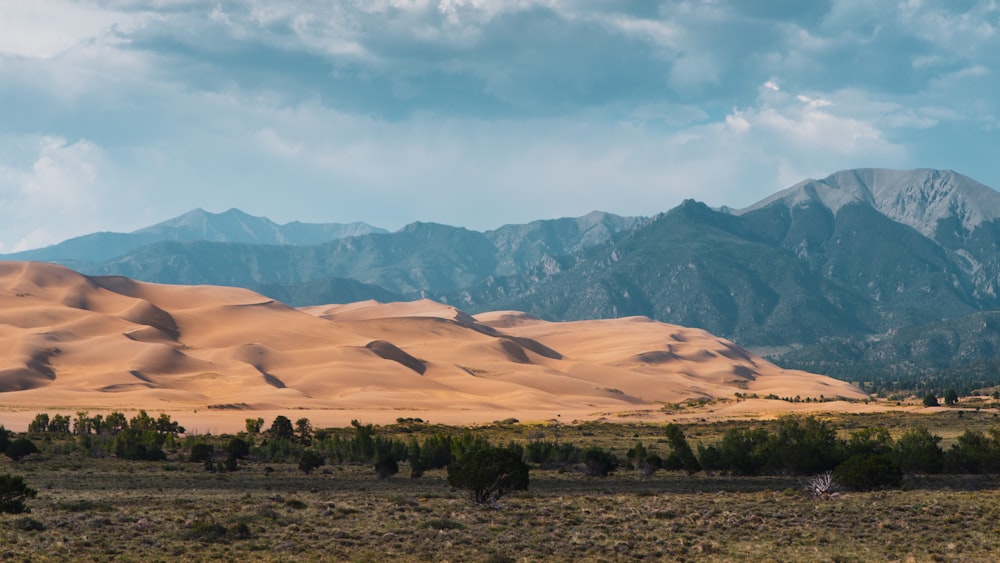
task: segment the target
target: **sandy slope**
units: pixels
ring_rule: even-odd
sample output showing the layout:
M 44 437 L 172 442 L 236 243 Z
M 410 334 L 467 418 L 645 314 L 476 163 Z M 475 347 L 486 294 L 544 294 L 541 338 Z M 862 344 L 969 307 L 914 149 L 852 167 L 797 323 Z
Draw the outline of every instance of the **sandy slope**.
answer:
M 154 411 L 211 413 L 204 423 L 210 427 L 218 420 L 241 421 L 255 410 L 267 413 L 293 409 L 332 413 L 327 418 L 338 420 L 369 412 L 408 416 L 467 422 L 507 418 L 593 418 L 603 413 L 639 409 L 656 411 L 659 403 L 695 398 L 731 397 L 737 392 L 790 396 L 863 397 L 857 389 L 827 377 L 783 370 L 705 332 L 636 318 L 551 324 L 513 311 L 474 316 L 432 301 L 384 304 L 368 302 L 296 310 L 242 288 L 145 284 L 122 278 L 88 278 L 56 265 L 0 261 L 0 406 L 0 423 L 19 422 L 28 412 L 147 408 Z

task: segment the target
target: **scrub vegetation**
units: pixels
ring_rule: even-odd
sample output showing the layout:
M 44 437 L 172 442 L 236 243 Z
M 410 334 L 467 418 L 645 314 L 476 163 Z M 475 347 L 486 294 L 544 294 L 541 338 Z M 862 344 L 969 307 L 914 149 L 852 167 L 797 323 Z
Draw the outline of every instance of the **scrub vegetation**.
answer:
M 10 488 L 16 509 L 0 515 L 0 559 L 171 560 L 183 559 L 287 560 L 291 559 L 504 561 L 709 560 L 994 560 L 1000 553 L 1000 427 L 990 413 L 945 413 L 901 420 L 893 415 L 839 415 L 679 425 L 629 424 L 521 424 L 511 420 L 472 428 L 445 427 L 410 418 L 382 427 L 356 422 L 349 428 L 315 429 L 305 420 L 248 421 L 247 430 L 236 435 L 187 435 L 171 420 L 141 415 L 106 433 L 83 424 L 44 429 L 38 424 L 19 436 L 0 429 L 4 448 L 24 439 L 39 450 L 18 458 L 2 458 L 0 486 Z M 134 441 L 121 439 L 133 423 L 144 429 Z

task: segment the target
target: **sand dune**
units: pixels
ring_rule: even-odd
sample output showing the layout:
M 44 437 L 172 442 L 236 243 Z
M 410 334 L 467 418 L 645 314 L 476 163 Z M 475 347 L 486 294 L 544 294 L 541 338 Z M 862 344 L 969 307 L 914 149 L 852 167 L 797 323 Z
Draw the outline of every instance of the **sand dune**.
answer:
M 644 407 L 655 410 L 663 403 L 702 398 L 731 397 L 737 392 L 785 396 L 862 398 L 864 394 L 846 383 L 816 375 L 781 369 L 724 340 L 702 331 L 637 318 L 552 324 L 511 310 L 471 316 L 455 308 L 430 301 L 382 304 L 371 302 L 294 309 L 247 290 L 235 288 L 147 284 L 119 277 L 86 277 L 55 265 L 0 261 L 0 403 L 8 410 L 145 408 L 172 411 L 218 408 L 355 412 L 403 412 L 466 413 L 466 418 L 557 416 L 563 411 L 577 417 Z M 248 415 L 236 411 L 234 421 Z

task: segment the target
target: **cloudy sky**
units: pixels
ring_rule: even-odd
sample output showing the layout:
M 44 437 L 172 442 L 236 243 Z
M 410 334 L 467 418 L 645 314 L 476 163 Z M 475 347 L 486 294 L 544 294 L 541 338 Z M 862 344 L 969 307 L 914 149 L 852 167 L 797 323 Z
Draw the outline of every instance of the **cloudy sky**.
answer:
M 854 167 L 950 168 L 1000 189 L 1000 37 L 1000 7 L 996 0 L 705 0 L 701 1 L 607 0 L 0 0 L 0 252 L 36 247 L 95 230 L 129 231 L 199 207 L 215 212 L 234 207 L 279 221 L 363 221 L 391 229 L 419 219 L 483 229 L 541 218 L 579 215 L 595 209 L 633 215 L 654 215 L 692 197 L 714 206 L 742 207 L 805 178 Z

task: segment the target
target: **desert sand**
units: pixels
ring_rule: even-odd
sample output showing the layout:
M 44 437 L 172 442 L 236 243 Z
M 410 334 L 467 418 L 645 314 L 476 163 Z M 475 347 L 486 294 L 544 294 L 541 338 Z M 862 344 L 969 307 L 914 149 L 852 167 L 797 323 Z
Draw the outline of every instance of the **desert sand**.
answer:
M 0 261 L 0 425 L 22 430 L 36 412 L 62 413 L 145 410 L 170 413 L 194 432 L 229 432 L 241 429 L 245 418 L 260 416 L 268 420 L 279 414 L 309 418 L 318 426 L 346 424 L 352 419 L 385 424 L 399 417 L 418 417 L 435 422 L 465 424 L 513 418 L 525 421 L 660 418 L 663 403 L 731 398 L 737 393 L 764 395 L 861 399 L 865 393 L 844 382 L 823 376 L 779 368 L 728 341 L 703 331 L 638 318 L 556 323 L 509 311 L 470 316 L 456 308 L 426 300 L 406 303 L 366 302 L 295 309 L 242 288 L 148 284 L 119 277 L 87 277 L 57 265 Z

